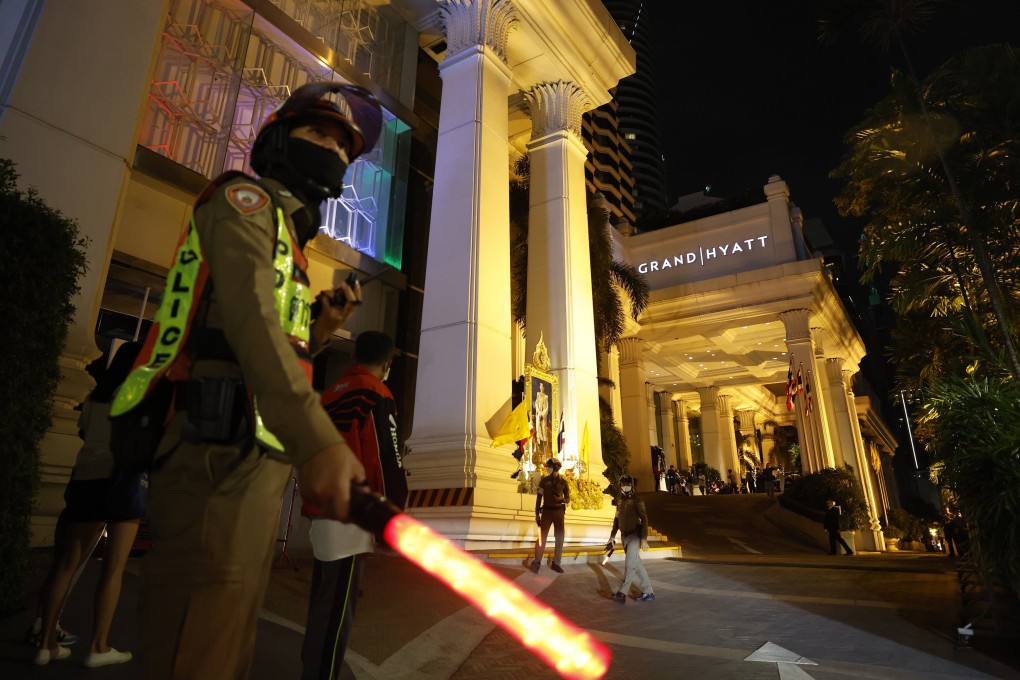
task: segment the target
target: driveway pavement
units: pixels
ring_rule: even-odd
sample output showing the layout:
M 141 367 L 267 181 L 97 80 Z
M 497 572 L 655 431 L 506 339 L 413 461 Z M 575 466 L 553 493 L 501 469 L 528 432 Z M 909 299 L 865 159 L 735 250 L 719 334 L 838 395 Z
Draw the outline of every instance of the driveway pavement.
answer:
M 749 529 L 734 536 L 727 521 L 705 521 L 691 535 L 697 549 L 684 545 L 684 558 L 649 560 L 646 564 L 656 592 L 655 602 L 617 604 L 608 598 L 621 582 L 623 563 L 569 565 L 561 576 L 545 568 L 536 576 L 521 565 L 493 564 L 494 568 L 561 612 L 610 648 L 613 663 L 606 678 L 739 678 L 743 679 L 930 678 L 1020 678 L 1020 657 L 1015 649 L 977 639 L 973 648 L 958 648 L 955 635 L 957 590 L 952 561 L 942 556 L 900 552 L 833 558 L 779 536 L 767 536 L 751 498 L 751 509 L 732 506 L 733 511 L 756 514 L 731 523 Z M 450 592 L 395 555 L 382 553 L 370 558 L 345 677 L 362 679 L 469 679 L 554 678 L 556 674 Z M 309 560 L 298 558 L 296 571 L 274 571 L 259 630 L 259 642 L 251 679 L 296 678 L 310 571 Z M 80 667 L 86 642 L 77 644 L 71 660 L 39 668 L 26 664 L 30 652 L 19 640 L 33 616 L 30 609 L 0 622 L 0 678 L 99 678 L 117 680 L 137 677 L 137 664 L 91 670 Z M 138 577 L 128 573 L 111 643 L 121 649 L 134 649 Z M 98 570 L 93 563 L 74 592 L 63 620 L 67 629 L 88 633 L 89 596 Z M 675 499 L 653 499 L 659 524 L 688 523 L 688 515 L 705 516 L 700 508 L 663 510 L 660 504 L 676 504 Z M 26 605 L 34 608 L 35 587 L 26 592 Z M 679 527 L 662 531 L 677 541 Z M 36 561 L 44 568 L 47 554 L 38 553 Z M 727 515 L 720 504 L 714 517 Z

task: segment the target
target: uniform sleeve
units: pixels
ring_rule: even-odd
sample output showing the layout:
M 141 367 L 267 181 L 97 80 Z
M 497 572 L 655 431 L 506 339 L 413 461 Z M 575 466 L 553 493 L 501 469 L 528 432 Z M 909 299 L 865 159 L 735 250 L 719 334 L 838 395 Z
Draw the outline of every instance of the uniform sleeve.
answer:
M 640 521 L 640 541 L 647 541 L 648 533 L 648 518 L 646 508 L 644 501 L 638 498 L 636 504 L 636 508 Z
M 240 365 L 246 381 L 254 393 L 265 426 L 283 443 L 284 451 L 279 457 L 285 462 L 300 465 L 325 447 L 340 442 L 341 437 L 320 405 L 319 400 L 299 363 L 295 352 L 283 331 L 274 304 L 275 272 L 271 264 L 276 231 L 272 203 L 252 213 L 242 214 L 230 205 L 221 188 L 210 201 L 196 210 L 195 220 L 213 284 L 209 323 L 221 328 Z
M 615 513 L 611 532 L 611 536 L 615 537 L 620 527 L 620 514 L 619 505 L 618 505 Z

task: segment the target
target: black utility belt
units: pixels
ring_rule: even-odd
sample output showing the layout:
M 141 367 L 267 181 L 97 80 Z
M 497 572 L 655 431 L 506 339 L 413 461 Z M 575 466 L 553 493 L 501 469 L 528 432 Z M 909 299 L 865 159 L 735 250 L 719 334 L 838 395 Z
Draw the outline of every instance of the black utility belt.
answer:
M 543 505 L 542 510 L 564 510 L 566 506 L 564 505 L 560 505 L 558 506 L 544 506 Z
M 213 443 L 230 444 L 242 442 L 252 434 L 253 411 L 244 381 L 236 378 L 199 378 L 178 383 L 175 396 L 175 410 L 187 413 L 187 419 L 181 435 L 184 440 L 193 443 Z

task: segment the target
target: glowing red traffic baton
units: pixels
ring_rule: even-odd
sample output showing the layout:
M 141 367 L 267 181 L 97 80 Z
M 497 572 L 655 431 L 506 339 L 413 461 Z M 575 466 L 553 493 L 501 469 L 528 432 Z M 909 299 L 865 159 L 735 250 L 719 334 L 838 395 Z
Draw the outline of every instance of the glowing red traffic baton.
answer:
M 424 524 L 405 514 L 384 498 L 368 492 L 362 487 L 354 487 L 351 500 L 351 520 L 363 528 L 373 532 L 382 531 L 388 543 L 403 556 L 445 584 L 520 641 L 523 645 L 542 658 L 563 677 L 578 680 L 598 680 L 608 671 L 610 657 L 609 650 L 583 631 L 482 562 Z

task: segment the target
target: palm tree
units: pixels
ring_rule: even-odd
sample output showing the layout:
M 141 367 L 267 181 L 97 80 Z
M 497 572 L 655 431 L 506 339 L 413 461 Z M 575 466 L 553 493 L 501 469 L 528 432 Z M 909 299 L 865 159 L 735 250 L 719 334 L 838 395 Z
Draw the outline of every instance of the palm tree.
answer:
M 1020 359 L 1012 337 L 1010 319 L 997 276 L 996 268 L 986 247 L 985 236 L 975 222 L 973 211 L 977 204 L 967 201 L 957 181 L 958 166 L 950 161 L 946 148 L 939 139 L 945 128 L 933 111 L 931 87 L 923 87 L 916 74 L 906 42 L 907 37 L 923 28 L 941 4 L 941 0 L 828 0 L 819 23 L 821 40 L 831 43 L 855 23 L 863 39 L 887 54 L 894 45 L 898 49 L 905 66 L 904 71 L 928 133 L 927 142 L 937 158 L 941 172 L 940 179 L 952 201 L 960 231 L 973 254 L 996 326 L 1009 371 L 1016 380 L 1020 381 Z M 933 168 L 927 166 L 931 179 L 935 180 Z M 1005 95 L 1015 96 L 1015 86 Z M 964 141 L 964 136 L 957 136 L 957 141 Z
M 614 259 L 608 212 L 598 197 L 588 196 L 588 225 L 596 347 L 599 358 L 618 343 L 626 327 L 626 315 L 623 294 L 629 298 L 631 316 L 636 320 L 647 305 L 649 290 L 646 280 L 633 266 Z M 515 176 L 510 186 L 511 260 L 511 294 L 513 318 L 526 332 L 529 192 L 529 157 L 523 156 L 515 166 Z

